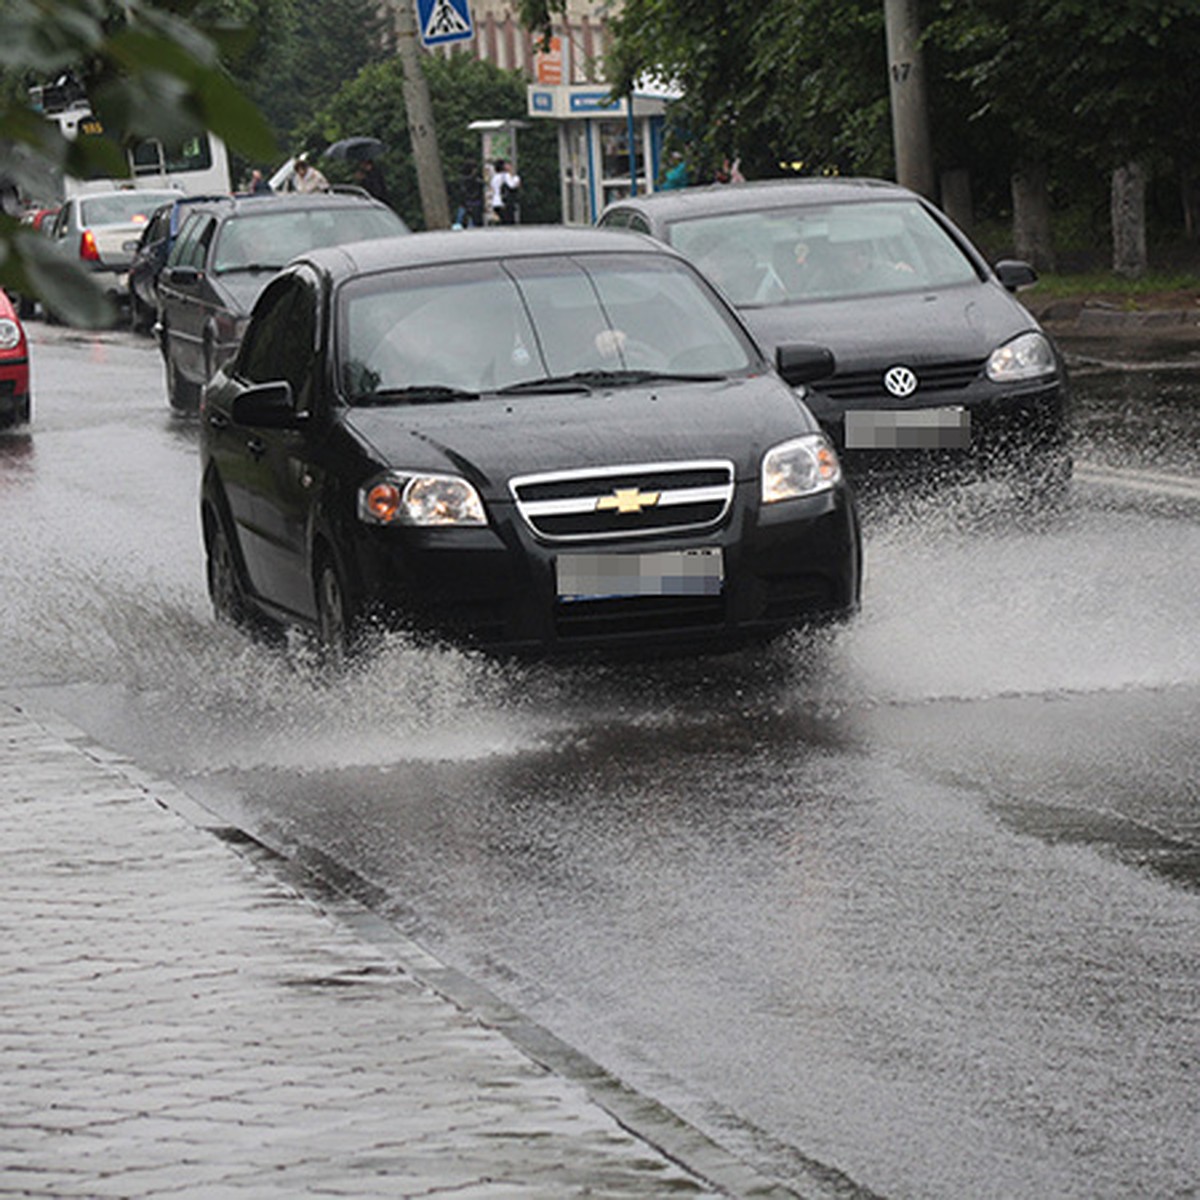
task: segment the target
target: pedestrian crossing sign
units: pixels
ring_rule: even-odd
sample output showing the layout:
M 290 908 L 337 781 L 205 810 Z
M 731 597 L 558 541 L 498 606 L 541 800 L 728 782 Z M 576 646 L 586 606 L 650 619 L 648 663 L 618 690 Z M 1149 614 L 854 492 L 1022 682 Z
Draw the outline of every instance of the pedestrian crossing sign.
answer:
M 474 38 L 474 33 L 468 0 L 416 0 L 419 30 L 422 44 L 427 47 Z

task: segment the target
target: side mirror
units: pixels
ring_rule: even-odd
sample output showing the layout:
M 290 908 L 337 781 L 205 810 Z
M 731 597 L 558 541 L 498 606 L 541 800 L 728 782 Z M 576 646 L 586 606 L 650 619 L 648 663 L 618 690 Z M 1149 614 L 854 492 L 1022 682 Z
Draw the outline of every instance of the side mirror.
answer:
M 304 416 L 295 412 L 291 385 L 288 381 L 281 380 L 253 386 L 241 392 L 234 398 L 230 410 L 230 417 L 235 424 L 246 427 L 272 429 L 298 429 L 304 422 Z
M 777 371 L 789 385 L 794 387 L 828 378 L 835 372 L 835 360 L 832 352 L 828 347 L 812 344 L 797 343 L 777 346 L 775 359 Z
M 1036 271 L 1029 263 L 1019 260 L 1000 260 L 995 265 L 995 272 L 1000 282 L 1008 291 L 1013 292 L 1036 284 L 1038 277 Z
M 179 286 L 195 286 L 201 278 L 201 272 L 194 267 L 186 266 L 175 266 L 164 271 L 163 274 L 166 281 Z

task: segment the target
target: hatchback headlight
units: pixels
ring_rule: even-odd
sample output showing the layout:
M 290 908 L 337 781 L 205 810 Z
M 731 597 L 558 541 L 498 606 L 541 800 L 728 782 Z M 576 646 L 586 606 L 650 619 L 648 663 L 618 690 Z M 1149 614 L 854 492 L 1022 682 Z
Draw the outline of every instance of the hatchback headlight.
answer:
M 388 474 L 360 488 L 358 498 L 358 516 L 365 522 L 378 525 L 449 526 L 480 526 L 488 524 L 481 499 L 476 489 L 467 481 L 457 476 Z
M 1040 333 L 1031 331 L 1017 337 L 993 351 L 987 362 L 986 372 L 989 379 L 998 383 L 1026 380 L 1054 374 L 1057 368 L 1053 352 L 1047 339 Z
M 813 434 L 777 445 L 766 452 L 762 461 L 762 502 L 766 504 L 813 494 L 833 487 L 842 477 L 840 464 L 832 447 L 822 434 Z
M 16 322 L 8 318 L 0 319 L 0 350 L 12 350 L 19 346 L 21 338 L 21 331 Z

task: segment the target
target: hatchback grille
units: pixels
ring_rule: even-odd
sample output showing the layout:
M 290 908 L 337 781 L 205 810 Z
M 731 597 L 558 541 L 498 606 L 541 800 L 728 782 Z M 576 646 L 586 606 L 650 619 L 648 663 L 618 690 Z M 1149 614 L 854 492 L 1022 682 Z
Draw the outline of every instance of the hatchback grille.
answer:
M 907 363 L 917 378 L 917 390 L 905 399 L 913 402 L 928 393 L 960 390 L 968 386 L 978 378 L 985 364 L 986 359 L 973 359 L 913 366 Z M 838 374 L 815 385 L 821 393 L 834 400 L 855 400 L 885 397 L 893 399 L 884 387 L 884 374 L 894 363 L 882 368 Z
M 733 501 L 734 465 L 727 461 L 714 461 L 646 464 L 543 474 L 514 478 L 508 484 L 522 518 L 539 538 L 558 541 L 629 537 L 704 530 L 720 524 Z

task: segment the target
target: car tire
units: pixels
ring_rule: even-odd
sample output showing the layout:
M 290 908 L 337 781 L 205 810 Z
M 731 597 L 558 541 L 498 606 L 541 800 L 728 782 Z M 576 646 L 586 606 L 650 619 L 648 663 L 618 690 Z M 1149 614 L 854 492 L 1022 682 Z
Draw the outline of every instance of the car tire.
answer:
M 322 669 L 334 673 L 344 671 L 360 656 L 365 648 L 364 623 L 345 581 L 330 552 L 326 551 L 320 558 L 315 578 L 317 621 L 316 647 L 318 662 Z
M 153 326 L 156 315 L 154 310 L 144 303 L 135 293 L 131 293 L 130 308 L 131 326 L 134 332 L 143 333 L 149 332 Z
M 206 582 L 215 617 L 218 623 L 229 624 L 258 640 L 271 644 L 280 644 L 284 641 L 283 627 L 256 611 L 248 598 L 239 563 L 225 520 L 214 512 L 205 522 L 209 529 L 206 539 Z
M 198 386 L 184 380 L 175 365 L 168 359 L 167 368 L 168 398 L 171 408 L 178 412 L 185 413 L 197 412 L 199 406 L 200 390 Z

